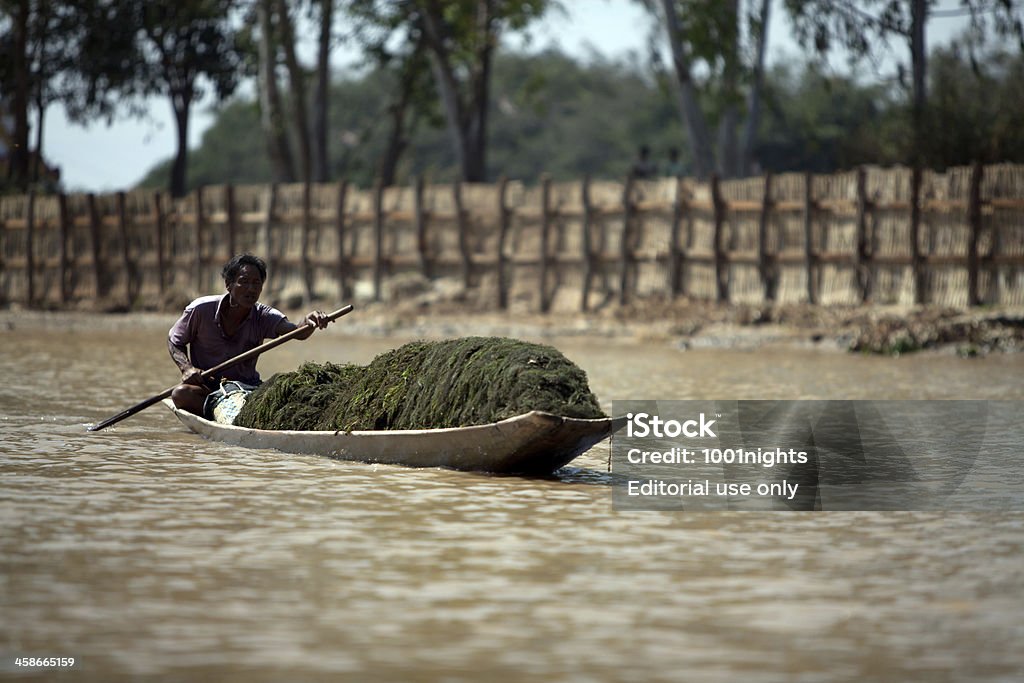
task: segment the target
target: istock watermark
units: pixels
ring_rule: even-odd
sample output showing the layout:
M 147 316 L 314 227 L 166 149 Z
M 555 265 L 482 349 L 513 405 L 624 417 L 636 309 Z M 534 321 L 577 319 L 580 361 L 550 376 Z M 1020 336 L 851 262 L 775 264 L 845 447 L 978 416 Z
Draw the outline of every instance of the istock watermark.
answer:
M 639 400 L 613 402 L 613 414 L 626 416 L 625 425 L 612 436 L 613 504 L 621 510 L 1024 510 L 1024 401 L 699 401 Z

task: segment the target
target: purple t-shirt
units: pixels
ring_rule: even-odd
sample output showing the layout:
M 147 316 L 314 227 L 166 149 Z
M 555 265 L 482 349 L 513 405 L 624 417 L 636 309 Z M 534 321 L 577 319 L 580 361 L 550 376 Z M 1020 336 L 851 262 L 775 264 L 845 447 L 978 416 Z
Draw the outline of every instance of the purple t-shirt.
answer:
M 276 330 L 281 321 L 287 317 L 276 309 L 257 302 L 233 336 L 227 336 L 221 327 L 220 307 L 228 305 L 228 295 L 202 296 L 189 304 L 169 332 L 169 340 L 174 346 L 188 347 L 191 363 L 197 368 L 205 370 L 262 344 L 264 340 L 278 336 Z M 259 384 L 260 377 L 256 369 L 256 357 L 229 367 L 223 371 L 223 377 L 249 384 Z

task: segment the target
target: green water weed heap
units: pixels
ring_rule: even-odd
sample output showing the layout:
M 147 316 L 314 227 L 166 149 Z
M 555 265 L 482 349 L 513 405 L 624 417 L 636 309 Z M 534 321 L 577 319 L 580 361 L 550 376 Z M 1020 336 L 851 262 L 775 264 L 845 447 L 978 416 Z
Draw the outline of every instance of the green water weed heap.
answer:
M 536 409 L 572 418 L 605 418 L 588 384 L 585 372 L 552 347 L 505 338 L 489 337 L 471 337 L 433 342 L 416 341 L 377 356 L 368 366 L 304 363 L 297 371 L 276 374 L 250 395 L 234 424 L 257 429 L 330 431 L 426 429 L 470 426 L 495 422 Z

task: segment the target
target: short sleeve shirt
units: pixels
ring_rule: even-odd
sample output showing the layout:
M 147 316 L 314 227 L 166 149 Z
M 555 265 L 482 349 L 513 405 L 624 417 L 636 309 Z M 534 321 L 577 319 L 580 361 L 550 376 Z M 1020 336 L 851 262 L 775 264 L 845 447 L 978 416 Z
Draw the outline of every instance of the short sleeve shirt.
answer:
M 205 370 L 258 346 L 266 339 L 278 336 L 276 331 L 280 323 L 288 318 L 277 309 L 257 302 L 235 334 L 229 337 L 221 326 L 221 308 L 228 305 L 228 294 L 200 297 L 189 304 L 169 332 L 169 341 L 176 346 L 188 348 L 191 363 L 197 368 Z M 256 357 L 224 369 L 222 374 L 224 378 L 251 384 L 259 384 L 260 377 L 256 369 Z

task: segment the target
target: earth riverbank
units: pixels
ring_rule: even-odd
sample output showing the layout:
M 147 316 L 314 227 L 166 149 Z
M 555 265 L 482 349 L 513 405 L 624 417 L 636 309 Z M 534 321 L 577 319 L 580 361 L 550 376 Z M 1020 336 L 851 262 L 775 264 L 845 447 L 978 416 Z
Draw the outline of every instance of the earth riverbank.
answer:
M 426 301 L 421 299 L 398 303 L 360 302 L 343 323 L 347 333 L 374 336 L 438 338 L 473 335 L 537 338 L 576 336 L 664 342 L 682 348 L 726 348 L 749 349 L 781 345 L 829 350 L 897 355 L 917 351 L 953 353 L 963 356 L 1024 351 L 1024 308 L 982 308 L 963 310 L 940 307 L 860 306 L 856 307 L 814 306 L 802 304 L 770 306 L 721 305 L 690 301 L 645 300 L 624 306 L 608 306 L 589 313 L 549 313 L 500 312 L 456 300 Z M 12 308 L 0 310 L 0 332 L 42 328 L 70 332 L 87 329 L 169 328 L 178 314 L 174 312 L 95 313 L 84 311 L 43 311 Z M 292 319 L 299 318 L 307 309 L 284 306 Z M 315 307 L 328 310 L 334 305 L 319 301 Z

